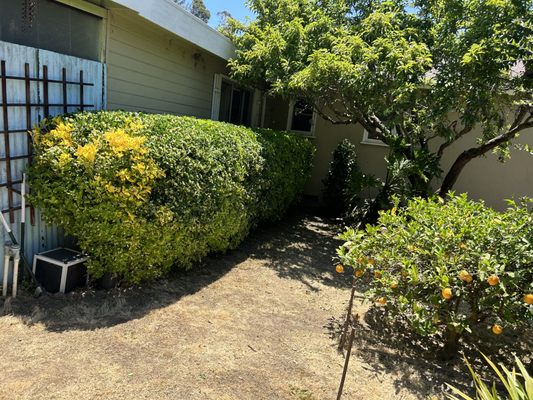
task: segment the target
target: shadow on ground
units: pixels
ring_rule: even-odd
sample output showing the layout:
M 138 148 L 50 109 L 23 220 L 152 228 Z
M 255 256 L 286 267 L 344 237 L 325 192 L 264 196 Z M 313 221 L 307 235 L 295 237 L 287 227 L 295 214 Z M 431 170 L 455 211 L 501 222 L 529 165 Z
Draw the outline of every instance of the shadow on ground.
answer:
M 268 230 L 266 237 L 260 234 L 251 239 L 257 241 L 250 257 L 267 260 L 269 267 L 275 270 L 281 278 L 295 279 L 306 285 L 308 289 L 315 292 L 320 290 L 318 283 L 327 286 L 345 288 L 349 286 L 349 270 L 344 277 L 335 274 L 334 261 L 337 247 L 343 242 L 335 238 L 338 233 L 338 226 L 333 224 L 327 219 L 314 216 L 290 220 Z
M 152 310 L 162 308 L 174 303 L 184 296 L 191 295 L 221 278 L 235 267 L 249 258 L 263 260 L 283 278 L 294 279 L 302 282 L 312 290 L 319 290 L 315 283 L 320 282 L 325 285 L 346 286 L 345 279 L 333 278 L 332 256 L 338 243 L 333 237 L 333 225 L 317 217 L 299 214 L 290 216 L 281 223 L 256 230 L 239 248 L 221 255 L 213 255 L 208 257 L 191 270 L 175 272 L 165 279 L 138 287 L 119 288 L 108 291 L 96 290 L 85 290 L 63 295 L 46 295 L 36 300 L 27 294 L 23 294 L 14 301 L 8 300 L 0 308 L 4 313 L 17 316 L 27 324 L 42 323 L 49 331 L 90 330 L 112 326 L 143 317 Z
M 497 379 L 482 358 L 481 353 L 487 354 L 494 363 L 502 363 L 509 368 L 513 368 L 515 355 L 531 368 L 533 360 L 533 343 L 531 330 L 509 332 L 496 338 L 488 332 L 486 324 L 473 329 L 478 334 L 463 338 L 459 353 L 449 361 L 443 361 L 441 357 L 442 352 L 436 340 L 419 335 L 408 328 L 407 324 L 389 320 L 382 309 L 372 307 L 355 322 L 355 334 L 352 356 L 364 362 L 377 379 L 384 374 L 395 376 L 396 390 L 405 389 L 429 399 L 433 394 L 449 392 L 448 383 L 472 395 L 471 376 L 462 357 L 466 357 L 476 372 L 491 382 Z M 343 319 L 331 319 L 325 327 L 337 344 L 342 331 Z

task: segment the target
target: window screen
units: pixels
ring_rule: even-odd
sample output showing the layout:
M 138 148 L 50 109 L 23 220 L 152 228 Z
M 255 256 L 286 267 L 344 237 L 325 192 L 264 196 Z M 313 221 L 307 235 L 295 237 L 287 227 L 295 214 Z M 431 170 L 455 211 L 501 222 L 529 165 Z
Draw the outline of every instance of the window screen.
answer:
M 252 92 L 223 79 L 221 89 L 221 95 L 219 117 L 220 121 L 228 122 L 239 125 L 250 126 L 251 120 L 252 101 L 253 99 Z
M 294 105 L 291 126 L 291 130 L 305 132 L 311 132 L 312 128 L 313 116 L 313 108 L 304 101 L 296 101 Z
M 34 7 L 31 13 L 25 12 L 25 0 L 0 0 L 0 40 L 31 47 L 44 49 L 91 60 L 101 61 L 103 45 L 104 24 L 101 18 L 50 0 L 43 0 L 33 1 Z
M 376 140 L 381 140 L 378 135 L 374 132 L 368 132 L 367 130 L 367 139 Z

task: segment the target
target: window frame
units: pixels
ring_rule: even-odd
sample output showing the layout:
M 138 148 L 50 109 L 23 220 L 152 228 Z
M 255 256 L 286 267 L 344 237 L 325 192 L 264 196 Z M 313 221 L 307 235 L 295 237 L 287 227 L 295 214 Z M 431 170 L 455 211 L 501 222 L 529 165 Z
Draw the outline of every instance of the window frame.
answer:
M 286 130 L 308 138 L 316 138 L 315 134 L 317 115 L 316 111 L 312 108 L 311 127 L 310 131 L 306 131 L 294 130 L 292 129 L 292 125 L 294 114 L 294 108 L 298 99 L 291 99 L 289 103 Z
M 250 92 L 250 127 L 254 127 L 254 108 L 256 101 L 256 90 L 248 86 L 244 85 L 233 79 L 224 74 L 218 73 L 214 73 L 214 79 L 212 100 L 211 115 L 211 120 L 216 121 L 220 121 L 220 108 L 222 97 L 222 84 L 224 80 L 232 85 L 247 91 Z
M 363 138 L 361 142 L 360 143 L 365 145 L 369 145 L 385 147 L 389 147 L 389 145 L 388 145 L 382 141 L 383 140 L 377 139 L 369 138 L 369 132 L 365 129 L 364 128 L 363 134 Z

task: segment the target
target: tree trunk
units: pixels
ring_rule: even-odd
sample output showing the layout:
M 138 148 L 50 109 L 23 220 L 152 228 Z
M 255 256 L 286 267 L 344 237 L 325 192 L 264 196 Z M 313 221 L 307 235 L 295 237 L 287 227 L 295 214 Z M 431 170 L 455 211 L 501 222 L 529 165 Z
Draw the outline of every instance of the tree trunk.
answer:
M 439 359 L 444 361 L 453 359 L 457 355 L 459 348 L 459 341 L 461 337 L 461 333 L 447 327 L 444 336 L 444 346 L 441 350 L 439 354 Z
M 451 191 L 463 169 L 472 159 L 478 156 L 469 154 L 470 149 L 460 154 L 446 175 L 438 192 L 439 195 L 442 196 L 446 195 L 450 191 Z
M 516 121 L 511 128 L 506 132 L 493 138 L 487 142 L 477 147 L 470 148 L 459 155 L 446 175 L 438 192 L 439 196 L 444 196 L 452 189 L 465 166 L 473 159 L 485 154 L 490 151 L 514 138 L 522 130 L 529 128 L 533 126 L 533 122 L 529 122 L 529 117 L 526 123 L 518 124 Z

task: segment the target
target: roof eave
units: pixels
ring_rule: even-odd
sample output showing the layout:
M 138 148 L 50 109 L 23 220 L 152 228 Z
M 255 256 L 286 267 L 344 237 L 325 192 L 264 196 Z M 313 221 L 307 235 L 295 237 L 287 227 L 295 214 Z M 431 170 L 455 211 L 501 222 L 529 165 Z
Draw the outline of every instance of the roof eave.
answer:
M 142 17 L 181 38 L 223 59 L 228 60 L 235 56 L 235 48 L 229 39 L 186 10 L 182 7 L 170 0 L 113 0 L 113 2 L 128 8 L 136 12 Z

